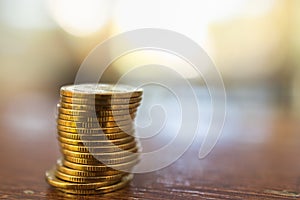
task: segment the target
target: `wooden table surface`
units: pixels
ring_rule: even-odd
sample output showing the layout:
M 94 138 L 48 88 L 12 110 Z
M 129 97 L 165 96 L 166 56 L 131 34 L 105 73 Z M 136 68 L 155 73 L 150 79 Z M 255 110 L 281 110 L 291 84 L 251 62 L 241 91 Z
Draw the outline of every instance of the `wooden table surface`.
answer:
M 109 194 L 93 196 L 69 196 L 59 192 L 52 188 L 45 182 L 44 175 L 45 171 L 51 167 L 60 155 L 55 134 L 55 105 L 57 99 L 49 94 L 32 93 L 15 95 L 8 99 L 2 100 L 0 110 L 0 142 L 0 199 L 145 199 L 275 199 L 300 199 L 300 121 L 289 109 L 266 102 L 244 103 L 240 103 L 233 99 L 228 101 L 227 116 L 223 133 L 218 143 L 209 156 L 202 160 L 198 159 L 200 140 L 196 141 L 181 158 L 171 165 L 163 169 L 153 172 L 135 175 L 134 179 L 129 186 L 123 189 Z

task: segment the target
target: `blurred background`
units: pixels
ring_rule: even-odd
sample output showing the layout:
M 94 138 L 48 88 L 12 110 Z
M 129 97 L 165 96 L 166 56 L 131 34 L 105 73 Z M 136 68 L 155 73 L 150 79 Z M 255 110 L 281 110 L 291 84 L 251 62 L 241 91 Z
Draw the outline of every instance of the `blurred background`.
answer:
M 241 112 L 240 108 L 247 108 L 250 104 L 255 106 L 256 111 L 270 106 L 288 114 L 299 116 L 300 110 L 300 0 L 229 0 L 225 1 L 217 0 L 204 1 L 200 0 L 176 1 L 166 0 L 162 1 L 154 0 L 149 1 L 131 0 L 20 0 L 0 0 L 0 80 L 1 100 L 3 109 L 2 118 L 16 126 L 17 121 L 21 129 L 25 127 L 32 129 L 42 130 L 55 112 L 54 106 L 59 97 L 59 87 L 73 82 L 77 71 L 81 63 L 92 49 L 99 43 L 116 34 L 135 29 L 150 27 L 170 29 L 185 35 L 201 45 L 215 63 L 221 74 L 225 83 L 229 107 L 232 102 L 233 108 L 228 112 Z M 166 64 L 184 72 L 185 77 L 192 80 L 198 76 L 191 68 L 181 63 L 178 58 L 151 51 L 138 53 L 120 59 L 111 66 L 103 78 L 102 82 L 114 82 L 130 68 L 130 63 L 138 58 L 142 63 L 156 56 L 156 60 L 167 60 Z M 147 71 L 136 76 L 132 80 L 154 75 L 161 79 L 160 74 L 152 74 Z M 108 56 L 116 47 L 107 50 Z M 44 110 L 53 112 L 46 116 Z M 203 83 L 198 83 L 200 87 L 204 87 Z
M 218 110 L 218 102 L 213 106 L 206 86 L 203 80 L 188 63 L 176 56 L 162 51 L 142 50 L 121 57 L 110 65 L 100 82 L 116 82 L 125 74 L 131 72 L 123 81 L 132 84 L 148 80 L 160 81 L 167 80 L 179 91 L 183 93 L 187 91 L 177 72 L 193 83 L 198 99 L 198 124 L 196 132 L 192 129 L 197 121 L 193 115 L 197 111 L 188 94 L 180 104 L 171 92 L 161 87 L 146 87 L 141 106 L 138 110 L 137 118 L 137 133 L 141 138 L 142 152 L 152 152 L 170 143 L 183 124 L 187 128 L 182 131 L 187 137 L 181 138 L 183 144 L 194 133 L 198 133 L 194 143 L 176 163 L 163 171 L 136 176 L 133 189 L 124 193 L 125 197 L 131 192 L 138 197 L 148 190 L 159 198 L 168 193 L 186 198 L 183 194 L 198 195 L 209 193 L 208 198 L 218 198 L 218 188 L 223 188 L 224 194 L 219 198 L 227 198 L 235 192 L 237 196 L 243 193 L 238 190 L 248 191 L 247 198 L 260 198 L 259 193 L 266 189 L 278 190 L 273 197 L 279 199 L 290 197 L 288 191 L 295 191 L 294 198 L 299 197 L 300 185 L 299 163 L 300 125 L 300 0 L 49 0 L 0 0 L 0 142 L 0 166 L 0 198 L 7 199 L 6 190 L 11 190 L 11 198 L 23 198 L 27 191 L 52 199 L 53 190 L 49 189 L 44 180 L 44 174 L 61 156 L 57 139 L 56 120 L 56 106 L 59 101 L 59 90 L 62 85 L 73 84 L 78 69 L 83 61 L 98 44 L 116 34 L 140 28 L 162 28 L 178 32 L 190 38 L 201 46 L 213 61 L 221 74 L 225 85 L 227 97 L 227 109 L 226 118 L 222 134 L 215 148 L 207 159 L 198 160 L 199 148 L 208 129 L 216 132 L 216 126 L 210 127 L 213 109 Z M 156 158 L 160 162 L 172 157 L 173 150 Z M 119 46 L 111 46 L 103 56 L 110 56 Z M 156 64 L 168 66 L 168 70 L 155 71 Z M 186 117 L 181 116 L 182 106 L 191 114 Z M 137 66 L 150 64 L 154 67 L 134 68 Z M 216 121 L 221 122 L 223 116 L 216 116 Z M 177 149 L 183 145 L 177 144 L 172 146 Z M 130 45 L 130 41 L 124 41 L 124 45 Z M 153 161 L 145 163 L 152 167 Z M 284 196 L 277 196 L 280 191 Z

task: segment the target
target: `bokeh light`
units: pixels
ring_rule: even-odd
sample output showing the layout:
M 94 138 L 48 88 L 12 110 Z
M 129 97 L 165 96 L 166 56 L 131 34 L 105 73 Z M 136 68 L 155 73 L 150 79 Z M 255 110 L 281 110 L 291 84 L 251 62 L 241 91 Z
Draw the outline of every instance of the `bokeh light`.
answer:
M 92 34 L 98 31 L 107 22 L 109 15 L 109 5 L 110 5 L 109 1 L 103 0 L 49 0 L 49 7 L 52 14 L 54 18 L 61 27 L 67 32 L 73 35 L 78 36 L 87 36 Z

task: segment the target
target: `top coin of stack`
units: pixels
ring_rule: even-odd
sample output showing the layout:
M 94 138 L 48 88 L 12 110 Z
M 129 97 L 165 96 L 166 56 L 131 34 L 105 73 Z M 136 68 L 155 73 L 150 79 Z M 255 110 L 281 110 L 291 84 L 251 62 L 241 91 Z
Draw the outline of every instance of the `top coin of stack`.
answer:
M 61 88 L 61 99 L 58 108 L 57 128 L 58 130 L 58 139 L 63 157 L 57 161 L 56 167 L 46 172 L 46 179 L 48 183 L 63 192 L 75 194 L 94 194 L 110 192 L 122 188 L 131 180 L 133 176 L 130 171 L 138 162 L 138 155 L 139 147 L 134 135 L 134 125 L 133 121 L 142 98 L 142 90 L 123 85 L 95 84 L 82 84 L 78 85 L 65 86 Z

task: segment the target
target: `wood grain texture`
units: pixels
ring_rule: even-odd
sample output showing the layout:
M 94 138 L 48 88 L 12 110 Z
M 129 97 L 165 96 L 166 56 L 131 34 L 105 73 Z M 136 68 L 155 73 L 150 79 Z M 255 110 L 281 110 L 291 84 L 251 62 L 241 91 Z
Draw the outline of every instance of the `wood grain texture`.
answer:
M 186 199 L 277 199 L 300 199 L 300 122 L 292 115 L 276 106 L 262 111 L 251 104 L 247 110 L 241 110 L 237 113 L 230 113 L 235 104 L 229 105 L 229 112 L 222 136 L 213 152 L 203 160 L 199 160 L 197 156 L 199 150 L 200 140 L 196 141 L 181 158 L 171 165 L 155 172 L 135 175 L 134 179 L 129 186 L 116 192 L 103 195 L 91 196 L 72 196 L 61 193 L 52 188 L 45 182 L 44 175 L 45 171 L 51 167 L 60 155 L 56 139 L 54 114 L 55 99 L 45 98 L 50 100 L 35 105 L 36 108 L 30 111 L 21 105 L 6 103 L 1 106 L 0 137 L 1 141 L 0 150 L 0 199 Z M 30 125 L 36 123 L 39 125 Z

